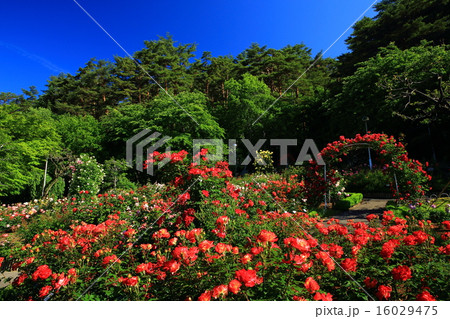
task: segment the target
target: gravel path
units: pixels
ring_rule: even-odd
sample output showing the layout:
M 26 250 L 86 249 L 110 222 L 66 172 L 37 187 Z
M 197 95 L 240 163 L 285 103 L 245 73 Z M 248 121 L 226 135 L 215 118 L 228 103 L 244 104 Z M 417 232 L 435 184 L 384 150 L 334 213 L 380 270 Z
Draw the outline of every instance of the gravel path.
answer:
M 12 283 L 12 279 L 13 280 L 20 274 L 16 271 L 9 271 L 0 274 L 0 288 L 6 287 Z
M 348 210 L 337 216 L 332 217 L 340 220 L 342 224 L 346 224 L 347 220 L 351 219 L 355 222 L 367 222 L 366 216 L 370 214 L 377 214 L 381 215 L 385 209 L 386 204 L 391 199 L 375 199 L 365 198 L 362 202 L 352 207 Z

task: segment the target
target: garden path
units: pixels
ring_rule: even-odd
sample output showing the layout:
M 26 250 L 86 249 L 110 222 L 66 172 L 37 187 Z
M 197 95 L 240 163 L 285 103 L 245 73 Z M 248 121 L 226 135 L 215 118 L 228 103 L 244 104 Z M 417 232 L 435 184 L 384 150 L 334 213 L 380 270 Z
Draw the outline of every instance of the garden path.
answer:
M 352 207 L 347 211 L 343 212 L 339 215 L 332 217 L 336 219 L 339 219 L 342 224 L 347 224 L 347 220 L 352 220 L 355 222 L 367 222 L 366 216 L 370 214 L 375 214 L 382 215 L 383 212 L 387 203 L 391 199 L 380 199 L 364 198 L 362 202 Z

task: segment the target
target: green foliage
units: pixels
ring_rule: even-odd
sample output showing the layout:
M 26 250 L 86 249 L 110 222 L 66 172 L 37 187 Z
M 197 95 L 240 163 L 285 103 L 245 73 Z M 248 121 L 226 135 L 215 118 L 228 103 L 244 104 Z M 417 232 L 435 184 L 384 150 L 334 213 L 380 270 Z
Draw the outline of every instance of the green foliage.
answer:
M 259 174 L 269 173 L 274 171 L 273 160 L 273 152 L 269 151 L 258 151 L 256 152 L 257 156 L 254 163 L 255 171 Z
M 105 174 L 101 164 L 97 163 L 95 157 L 90 156 L 86 154 L 81 154 L 74 164 L 74 170 L 70 184 L 69 193 L 73 195 L 78 194 L 83 191 L 87 191 L 89 193 L 97 194 L 100 190 L 101 185 L 103 181 Z
M 57 76 L 51 76 L 47 85 L 47 89 L 39 99 L 37 105 L 50 109 L 58 114 L 62 114 L 67 113 L 75 115 L 85 115 L 89 114 L 97 118 L 105 113 L 107 106 L 117 104 L 121 101 L 121 97 L 113 87 L 114 84 L 112 74 L 113 65 L 108 61 L 91 59 L 84 67 L 78 69 L 76 75 L 66 74 L 61 74 Z
M 333 206 L 334 209 L 343 210 L 347 210 L 352 207 L 360 203 L 363 199 L 363 194 L 359 193 L 346 193 L 343 198 L 339 199 Z
M 394 177 L 383 173 L 381 170 L 377 169 L 369 170 L 371 169 L 361 169 L 353 172 L 347 171 L 343 174 L 346 181 L 346 190 L 350 192 L 360 192 L 364 194 L 373 193 L 386 193 L 390 192 L 389 186 Z
M 164 145 L 176 149 L 192 149 L 192 139 L 222 139 L 224 136 L 224 131 L 218 124 L 215 119 L 207 110 L 205 96 L 201 93 L 181 93 L 177 95 L 176 102 L 167 95 L 162 93 L 149 104 L 144 107 L 141 105 L 125 104 L 111 111 L 102 120 L 102 125 L 105 139 L 108 143 L 106 148 L 117 150 L 114 155 L 118 157 L 125 157 L 125 142 L 134 135 L 145 129 L 149 129 L 154 132 L 158 132 L 165 136 L 173 137 Z
M 394 212 L 396 216 L 403 218 L 407 216 L 414 219 L 419 220 L 430 220 L 435 223 L 440 223 L 450 218 L 450 201 L 447 197 L 447 199 L 433 200 L 423 200 L 412 202 L 407 204 L 400 202 L 388 202 L 385 208 Z
M 102 140 L 99 122 L 95 118 L 90 115 L 80 116 L 82 115 L 75 115 L 63 114 L 57 118 L 57 124 L 58 132 L 61 137 L 61 142 L 64 148 L 69 150 L 75 154 L 79 154 L 86 153 L 91 155 L 96 154 L 101 150 L 101 146 Z
M 127 190 L 132 189 L 136 189 L 136 185 L 130 181 L 127 177 L 127 170 L 129 169 L 125 160 L 120 160 L 112 158 L 104 162 L 105 179 L 103 183 L 102 188 L 107 190 L 112 189 L 123 189 Z
M 270 106 L 275 99 L 271 96 L 269 88 L 261 81 L 256 77 L 249 74 L 244 74 L 242 80 L 229 79 L 225 84 L 225 88 L 229 93 L 226 105 L 219 116 L 221 123 L 227 133 L 227 138 L 250 138 L 254 137 L 256 132 L 262 128 L 261 121 L 254 125 L 253 124 Z
M 29 108 L 31 109 L 21 111 L 15 103 L 10 105 L 0 105 L 0 196 L 20 194 L 26 189 L 37 170 L 42 169 L 44 165 L 45 159 L 50 153 L 58 153 L 60 149 L 60 137 L 57 132 L 55 123 L 49 110 Z
M 427 1 L 417 0 L 385 0 L 375 4 L 375 10 L 378 14 L 373 19 L 365 17 L 355 24 L 353 33 L 346 41 L 351 52 L 345 54 L 340 57 L 342 64 L 340 71 L 346 75 L 350 75 L 355 69 L 356 64 L 366 60 L 377 54 L 379 48 L 388 46 L 392 41 L 401 49 L 407 49 L 414 46 L 418 46 L 422 40 L 432 41 L 435 45 L 439 45 L 443 43 L 448 43 L 448 32 L 450 28 L 449 16 L 450 8 L 450 1 L 446 0 L 431 0 Z

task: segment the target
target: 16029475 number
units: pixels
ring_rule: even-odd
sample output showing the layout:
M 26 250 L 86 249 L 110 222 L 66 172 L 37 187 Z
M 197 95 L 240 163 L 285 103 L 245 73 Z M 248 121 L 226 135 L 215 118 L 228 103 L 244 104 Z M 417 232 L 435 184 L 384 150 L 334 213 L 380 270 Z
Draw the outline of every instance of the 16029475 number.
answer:
M 392 315 L 396 316 L 397 315 L 403 316 L 408 315 L 412 315 L 417 314 L 426 316 L 430 315 L 434 316 L 438 314 L 437 306 L 377 306 L 377 315 L 386 315 L 384 316 Z

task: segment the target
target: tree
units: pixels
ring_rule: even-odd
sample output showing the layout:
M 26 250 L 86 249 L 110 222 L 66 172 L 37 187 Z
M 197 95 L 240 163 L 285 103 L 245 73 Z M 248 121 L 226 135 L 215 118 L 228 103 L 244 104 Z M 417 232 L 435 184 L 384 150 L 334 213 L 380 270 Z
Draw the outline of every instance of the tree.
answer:
M 115 91 L 112 72 L 113 67 L 112 63 L 102 60 L 91 59 L 84 67 L 78 69 L 76 75 L 64 74 L 50 77 L 47 85 L 47 89 L 39 99 L 38 106 L 49 108 L 56 113 L 60 114 L 65 113 L 70 113 L 76 115 L 84 115 L 88 114 L 98 118 L 105 113 L 107 106 L 117 105 L 123 97 Z
M 156 41 L 144 41 L 145 48 L 134 53 L 134 57 L 136 60 L 147 73 L 145 77 L 148 82 L 148 92 L 150 96 L 154 96 L 158 94 L 160 90 L 159 84 L 165 91 L 169 90 L 175 94 L 183 91 L 191 87 L 192 79 L 187 71 L 190 65 L 189 59 L 193 57 L 196 47 L 194 44 L 182 44 L 176 45 L 171 35 L 167 34 L 165 38 L 161 37 Z
M 115 109 L 111 109 L 109 113 L 102 118 L 101 122 L 106 142 L 105 149 L 115 151 L 111 154 L 118 158 L 125 158 L 125 142 L 130 138 L 144 129 L 148 129 L 173 138 L 167 142 L 167 146 L 171 146 L 174 149 L 192 149 L 192 139 L 220 139 L 224 137 L 224 131 L 208 111 L 206 105 L 207 101 L 205 95 L 201 93 L 181 93 L 176 96 L 176 102 L 170 97 L 162 93 L 149 103 L 144 105 L 134 104 L 125 104 Z
M 56 126 L 49 110 L 32 108 L 22 111 L 17 111 L 19 105 L 13 104 L 0 106 L 0 196 L 18 195 L 24 191 L 35 174 L 37 170 L 41 172 L 46 158 L 49 154 L 60 152 L 60 138 L 56 130 Z
M 339 57 L 341 63 L 340 72 L 341 76 L 349 75 L 355 71 L 358 63 L 362 62 L 376 55 L 379 48 L 388 46 L 390 42 L 395 42 L 398 48 L 405 49 L 420 45 L 422 40 L 432 41 L 436 45 L 450 43 L 450 0 L 384 0 L 375 5 L 375 10 L 378 14 L 372 19 L 367 17 L 355 24 L 353 34 L 345 41 L 351 51 Z
M 229 95 L 224 107 L 218 115 L 221 125 L 226 130 L 228 138 L 253 138 L 257 136 L 263 125 L 259 119 L 270 106 L 275 99 L 271 96 L 269 88 L 255 76 L 248 74 L 244 74 L 241 80 L 229 79 L 225 84 L 225 89 L 229 91 Z
M 381 48 L 376 56 L 361 64 L 354 75 L 344 78 L 342 92 L 328 102 L 330 109 L 340 130 L 347 135 L 357 133 L 357 131 L 348 132 L 356 127 L 351 122 L 361 123 L 358 127 L 362 128 L 361 117 L 369 116 L 372 131 L 385 131 L 391 134 L 410 133 L 411 137 L 418 138 L 420 134 L 429 135 L 430 128 L 440 132 L 434 139 L 445 141 L 444 137 L 449 135 L 448 124 L 450 117 L 450 73 L 448 69 L 450 62 L 449 46 L 433 46 L 423 41 L 422 45 L 403 50 L 392 44 L 385 48 Z
M 97 154 L 101 150 L 102 138 L 100 124 L 92 115 L 76 115 L 64 114 L 57 117 L 57 120 L 56 124 L 58 133 L 61 137 L 62 146 L 74 154 L 78 154 L 87 153 L 91 155 Z

